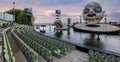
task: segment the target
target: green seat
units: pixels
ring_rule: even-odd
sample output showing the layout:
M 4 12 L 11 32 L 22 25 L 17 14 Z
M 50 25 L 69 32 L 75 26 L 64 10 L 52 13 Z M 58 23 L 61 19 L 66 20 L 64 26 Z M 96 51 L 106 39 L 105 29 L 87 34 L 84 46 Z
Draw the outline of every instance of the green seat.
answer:
M 11 62 L 11 61 L 8 54 L 5 54 L 5 61 L 7 62 Z

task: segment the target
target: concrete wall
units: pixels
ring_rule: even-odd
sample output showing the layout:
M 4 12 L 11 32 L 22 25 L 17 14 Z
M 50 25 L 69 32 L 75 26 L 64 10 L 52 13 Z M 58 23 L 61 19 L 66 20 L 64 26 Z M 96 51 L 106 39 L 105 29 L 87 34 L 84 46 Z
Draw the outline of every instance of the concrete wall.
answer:
M 8 21 L 13 21 L 14 20 L 13 16 L 14 17 L 13 15 L 7 13 L 1 12 L 0 13 L 0 19 L 2 19 Z

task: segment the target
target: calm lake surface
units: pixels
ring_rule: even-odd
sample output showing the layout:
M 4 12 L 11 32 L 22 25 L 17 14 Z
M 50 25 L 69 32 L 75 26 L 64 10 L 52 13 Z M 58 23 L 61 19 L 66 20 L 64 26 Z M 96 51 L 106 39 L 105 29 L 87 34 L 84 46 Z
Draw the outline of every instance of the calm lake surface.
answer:
M 104 34 L 99 35 L 99 38 L 98 35 L 89 33 L 78 32 L 73 30 L 73 28 L 70 28 L 68 32 L 68 30 L 59 31 L 55 31 L 54 29 L 54 26 L 49 26 L 49 25 L 45 27 L 44 28 L 40 26 L 39 25 L 39 29 L 36 29 L 36 26 L 35 29 L 36 31 L 40 32 L 40 30 L 45 30 L 44 36 L 45 35 L 50 36 L 56 38 L 64 40 L 70 43 L 73 43 L 79 45 L 90 47 L 98 48 L 98 49 L 112 52 L 120 54 L 120 35 L 102 35 Z

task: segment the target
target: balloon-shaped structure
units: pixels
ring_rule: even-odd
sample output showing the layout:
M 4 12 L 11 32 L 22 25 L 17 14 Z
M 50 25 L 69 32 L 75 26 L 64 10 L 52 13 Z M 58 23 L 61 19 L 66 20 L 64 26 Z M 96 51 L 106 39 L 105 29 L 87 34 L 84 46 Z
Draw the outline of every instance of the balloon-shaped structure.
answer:
M 104 15 L 105 10 L 104 12 L 100 4 L 96 2 L 91 2 L 87 4 L 84 9 L 83 13 L 83 17 L 84 21 L 85 21 L 89 24 L 95 24 L 101 21 Z

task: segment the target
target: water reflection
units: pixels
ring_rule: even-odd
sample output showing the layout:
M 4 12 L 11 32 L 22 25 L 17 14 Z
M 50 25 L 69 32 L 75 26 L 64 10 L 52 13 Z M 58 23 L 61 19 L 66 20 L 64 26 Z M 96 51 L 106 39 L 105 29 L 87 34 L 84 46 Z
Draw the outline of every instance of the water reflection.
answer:
M 68 28 L 67 31 L 67 35 L 70 35 L 70 28 Z
M 63 34 L 62 30 L 55 30 L 55 34 L 54 32 L 55 37 L 61 38 Z
M 90 37 L 88 38 L 86 38 L 83 40 L 85 45 L 93 47 L 102 48 L 104 47 L 104 45 L 101 41 L 98 34 L 96 37 L 95 34 L 90 34 Z
M 43 30 L 40 30 L 41 33 L 45 33 L 47 31 Z
M 67 38 L 69 41 L 71 37 L 70 32 L 70 28 L 68 28 L 67 31 Z
M 51 31 L 51 25 L 49 23 L 49 31 Z

